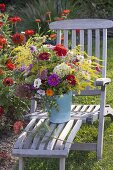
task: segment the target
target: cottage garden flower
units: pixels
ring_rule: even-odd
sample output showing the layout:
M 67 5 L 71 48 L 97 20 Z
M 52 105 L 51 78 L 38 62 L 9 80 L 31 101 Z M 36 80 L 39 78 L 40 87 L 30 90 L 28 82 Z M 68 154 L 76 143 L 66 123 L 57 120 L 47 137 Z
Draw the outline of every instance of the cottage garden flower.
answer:
M 97 68 L 96 70 L 97 65 L 95 61 L 98 58 L 92 57 L 94 56 L 90 57 L 85 53 L 86 52 L 80 53 L 80 47 L 75 48 L 77 49 L 70 50 L 66 49 L 62 44 L 58 44 L 55 46 L 49 45 L 45 45 L 43 39 L 44 38 L 38 37 L 38 38 L 42 40 L 42 43 L 36 44 L 34 40 L 34 43 L 32 37 L 29 43 L 23 46 L 19 46 L 13 50 L 12 55 L 14 55 L 14 62 L 18 71 L 18 73 L 21 79 L 20 80 L 16 87 L 16 89 L 18 96 L 22 97 L 28 97 L 42 98 L 43 105 L 48 103 L 50 104 L 53 100 L 54 102 L 54 96 L 57 95 L 62 95 L 71 91 L 75 91 L 79 92 L 85 89 L 87 85 L 88 86 L 93 87 L 93 85 L 95 78 L 99 77 L 99 74 L 97 74 Z M 29 85 L 29 95 L 27 96 L 25 91 L 21 95 L 21 91 L 19 94 L 19 90 L 20 92 L 22 86 L 26 86 L 28 88 Z M 31 49 L 32 46 L 32 51 Z M 51 97 L 53 98 L 48 98 Z

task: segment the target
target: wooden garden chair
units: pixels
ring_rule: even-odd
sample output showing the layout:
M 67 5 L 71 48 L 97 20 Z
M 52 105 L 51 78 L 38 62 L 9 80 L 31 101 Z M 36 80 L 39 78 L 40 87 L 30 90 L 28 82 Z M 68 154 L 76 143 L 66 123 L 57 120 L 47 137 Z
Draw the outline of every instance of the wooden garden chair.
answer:
M 106 84 L 110 83 L 111 80 L 108 78 L 106 78 L 107 54 L 107 28 L 113 27 L 113 22 L 109 20 L 99 19 L 73 19 L 69 20 L 57 21 L 50 24 L 50 29 L 57 31 L 57 44 L 61 43 L 61 35 L 64 31 L 64 46 L 69 48 L 68 37 L 71 38 L 71 48 L 74 48 L 77 44 L 77 43 L 81 45 L 81 50 L 87 50 L 88 55 L 91 56 L 92 54 L 92 50 L 95 46 L 95 56 L 100 58 L 100 37 L 102 37 L 102 57 L 103 63 L 102 74 L 102 78 L 97 79 L 95 83 L 98 88 L 93 90 L 87 89 L 81 92 L 81 95 L 86 95 L 91 96 L 100 95 L 100 105 L 72 105 L 72 114 L 71 119 L 69 122 L 61 124 L 56 124 L 50 123 L 50 128 L 48 132 L 44 133 L 42 138 L 36 131 L 37 127 L 38 127 L 44 122 L 48 121 L 47 114 L 42 112 L 43 111 L 38 110 L 36 101 L 32 99 L 31 110 L 32 114 L 30 123 L 29 123 L 16 142 L 13 149 L 13 155 L 18 156 L 19 158 L 19 170 L 22 170 L 24 166 L 23 163 L 23 157 L 48 157 L 53 158 L 55 157 L 60 159 L 59 170 L 65 170 L 65 159 L 68 155 L 70 150 L 96 151 L 97 155 L 97 159 L 102 159 L 103 143 L 104 121 L 104 116 L 109 114 L 113 115 L 113 109 L 108 105 L 106 105 Z M 76 134 L 80 128 L 83 123 L 89 122 L 93 122 L 97 118 L 99 119 L 98 130 L 98 134 L 97 143 L 74 143 L 73 141 L 76 136 Z M 71 31 L 71 35 L 67 36 L 69 31 Z M 75 32 L 79 28 L 80 33 Z

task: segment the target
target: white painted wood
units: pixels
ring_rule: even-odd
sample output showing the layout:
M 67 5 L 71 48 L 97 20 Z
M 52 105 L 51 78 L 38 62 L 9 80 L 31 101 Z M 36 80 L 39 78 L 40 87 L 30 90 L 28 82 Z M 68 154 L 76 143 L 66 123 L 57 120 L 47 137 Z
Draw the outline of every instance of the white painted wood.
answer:
M 50 130 L 45 134 L 40 144 L 38 149 L 41 150 L 43 150 L 45 146 L 46 144 L 47 146 L 47 144 L 51 138 L 51 135 L 57 125 L 58 124 L 53 124 L 53 122 L 50 126 Z
M 84 30 L 80 30 L 80 47 L 81 51 L 84 51 Z
M 71 40 L 72 38 L 72 42 L 71 45 L 72 43 L 71 47 L 72 49 L 75 48 L 76 48 L 76 30 L 72 30 L 72 36 Z
M 26 127 L 24 131 L 24 132 L 21 133 L 14 145 L 14 148 L 19 148 L 19 147 L 23 142 L 28 134 L 28 131 L 32 130 L 33 127 L 36 121 L 36 118 L 32 119 L 28 125 Z
M 112 28 L 113 26 L 113 21 L 104 19 L 66 19 L 68 20 L 57 21 L 50 23 L 49 26 L 50 29 L 56 30 L 69 29 L 67 30 L 74 29 L 96 29 L 103 28 L 101 29 L 106 28 Z
M 88 110 L 87 108 L 86 112 L 93 112 L 94 106 L 95 105 L 89 105 Z
M 92 30 L 88 30 L 88 48 L 87 52 L 89 56 L 92 56 Z
M 111 79 L 109 78 L 99 78 L 97 79 L 96 80 L 96 86 L 105 86 L 105 85 L 110 83 L 111 81 Z
M 67 157 L 68 152 L 66 151 L 68 150 L 41 150 L 27 149 L 13 149 L 13 155 L 17 156 L 28 157 L 45 157 L 56 158 Z
M 19 144 L 19 148 L 23 148 L 26 149 L 30 148 L 30 146 L 32 143 L 33 139 L 36 134 L 37 132 L 38 134 L 38 130 L 37 130 L 44 121 L 46 119 L 40 119 L 33 129 L 32 129 L 31 133 L 30 131 L 23 143 L 22 142 L 20 146 Z
M 107 29 L 103 29 L 103 55 L 102 53 L 103 57 L 103 62 L 102 75 L 103 78 L 106 78 L 106 74 L 107 60 Z
M 77 121 L 71 131 L 66 141 L 66 143 L 64 147 L 64 150 L 69 150 L 73 141 L 73 140 L 75 137 L 82 124 L 82 120 L 77 120 Z
M 100 109 L 99 120 L 98 134 L 97 147 L 97 159 L 101 159 L 102 158 L 103 148 L 103 140 L 104 126 L 104 118 L 105 110 L 106 96 L 106 90 L 105 86 L 101 87 L 102 90 L 101 97 Z
M 32 99 L 31 102 L 31 106 L 30 113 L 32 113 L 36 111 L 37 105 L 37 101 L 34 99 Z
M 100 31 L 101 30 L 97 29 L 95 31 L 95 56 L 98 58 L 100 58 Z
M 97 149 L 97 143 L 74 143 L 73 145 L 72 143 L 70 150 L 74 150 L 83 151 L 96 151 Z
M 59 170 L 65 170 L 65 158 L 60 158 L 59 166 Z
M 68 50 L 68 30 L 64 30 L 64 45 Z
M 19 157 L 19 170 L 24 170 L 24 162 L 22 157 Z
M 51 137 L 52 139 L 51 138 L 48 144 L 47 149 L 48 150 L 52 150 L 55 144 L 55 142 L 56 142 L 59 135 L 63 129 L 65 125 L 65 123 L 61 123 L 63 124 L 59 124 L 57 128 L 55 129 L 54 134 L 53 133 Z
M 61 30 L 57 30 L 57 44 L 61 44 Z
M 57 141 L 55 147 L 55 151 L 57 149 L 61 149 L 62 147 L 62 145 L 65 139 L 72 127 L 74 122 L 74 120 L 70 120 L 66 125 L 60 135 Z

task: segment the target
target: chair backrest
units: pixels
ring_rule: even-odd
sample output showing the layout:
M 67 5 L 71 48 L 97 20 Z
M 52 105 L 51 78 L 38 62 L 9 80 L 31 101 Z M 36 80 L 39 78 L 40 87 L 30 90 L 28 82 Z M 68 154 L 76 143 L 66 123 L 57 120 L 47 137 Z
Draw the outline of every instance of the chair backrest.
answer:
M 49 28 L 53 30 L 56 30 L 57 34 L 57 44 L 60 44 L 61 42 L 62 32 L 64 36 L 64 46 L 67 48 L 69 48 L 69 44 L 71 41 L 71 48 L 75 48 L 77 44 L 77 41 L 79 41 L 79 45 L 81 46 L 81 50 L 82 50 L 87 52 L 89 56 L 91 56 L 93 51 L 95 51 L 95 53 L 94 55 L 99 58 L 102 50 L 102 61 L 103 59 L 102 66 L 103 64 L 102 73 L 102 77 L 105 78 L 106 76 L 107 57 L 107 29 L 113 27 L 113 21 L 104 19 L 71 19 L 67 20 L 57 21 L 50 23 Z M 102 48 L 100 48 L 100 44 L 102 43 Z M 78 35 L 78 31 L 79 29 L 80 33 Z M 102 37 L 102 39 L 100 42 L 100 38 Z M 90 94 L 89 91 L 88 94 Z M 71 34 L 70 32 L 71 30 Z M 97 93 L 98 95 L 98 92 Z

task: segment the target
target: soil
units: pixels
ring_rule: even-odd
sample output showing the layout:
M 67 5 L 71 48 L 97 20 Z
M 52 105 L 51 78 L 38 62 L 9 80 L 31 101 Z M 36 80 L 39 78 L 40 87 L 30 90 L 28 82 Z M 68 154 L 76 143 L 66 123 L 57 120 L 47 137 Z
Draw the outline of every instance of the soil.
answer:
M 13 132 L 10 136 L 6 135 L 2 136 L 2 138 L 0 138 L 0 170 L 13 170 L 16 164 L 18 158 L 17 158 L 13 156 L 12 155 L 12 151 L 13 145 L 18 137 L 18 135 L 14 135 L 14 134 Z

